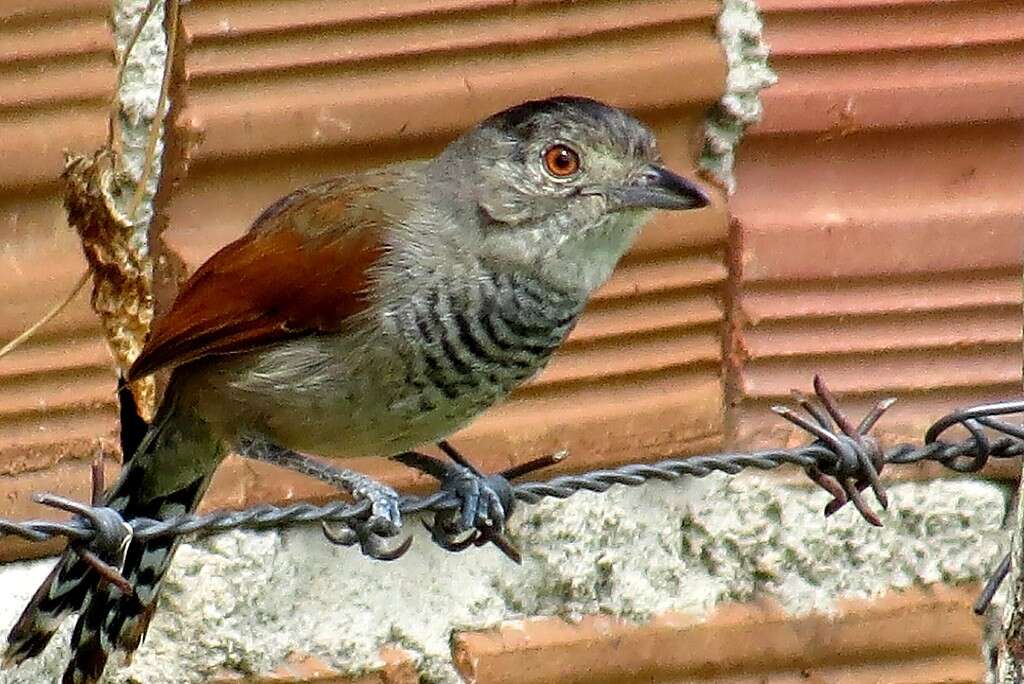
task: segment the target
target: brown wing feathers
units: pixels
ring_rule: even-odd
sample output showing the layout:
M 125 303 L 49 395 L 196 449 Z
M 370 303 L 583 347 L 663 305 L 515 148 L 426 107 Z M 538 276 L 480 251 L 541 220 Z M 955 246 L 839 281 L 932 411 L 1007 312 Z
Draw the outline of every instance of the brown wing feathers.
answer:
M 247 351 L 264 344 L 306 334 L 338 331 L 348 318 L 368 306 L 368 271 L 384 252 L 381 215 L 364 204 L 354 210 L 351 201 L 354 192 L 368 192 L 366 187 L 343 186 L 337 181 L 298 192 L 264 212 L 248 234 L 219 250 L 188 279 L 169 311 L 154 323 L 148 342 L 129 372 L 129 379 L 136 379 L 164 367 L 180 365 L 206 356 Z

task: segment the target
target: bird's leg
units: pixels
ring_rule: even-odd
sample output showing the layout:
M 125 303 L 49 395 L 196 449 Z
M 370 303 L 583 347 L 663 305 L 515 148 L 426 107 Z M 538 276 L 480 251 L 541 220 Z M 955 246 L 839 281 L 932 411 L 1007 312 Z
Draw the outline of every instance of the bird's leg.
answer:
M 402 543 L 397 549 L 390 550 L 383 547 L 379 536 L 394 536 L 401 527 L 401 516 L 399 508 L 400 497 L 393 489 L 362 474 L 349 469 L 337 467 L 307 455 L 280 446 L 264 439 L 248 436 L 239 440 L 236 446 L 239 453 L 245 457 L 279 466 L 314 478 L 327 483 L 352 495 L 357 501 L 366 500 L 371 503 L 371 515 L 365 522 L 347 523 L 352 529 L 339 531 L 333 529 L 324 523 L 324 534 L 333 542 L 349 546 L 358 541 L 366 555 L 383 560 L 399 557 L 407 549 L 411 538 Z

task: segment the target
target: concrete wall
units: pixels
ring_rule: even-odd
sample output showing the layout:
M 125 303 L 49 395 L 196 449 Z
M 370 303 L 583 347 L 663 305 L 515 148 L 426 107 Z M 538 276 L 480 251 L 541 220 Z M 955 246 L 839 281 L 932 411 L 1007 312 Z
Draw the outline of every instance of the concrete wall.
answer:
M 381 667 L 381 648 L 398 645 L 425 682 L 460 682 L 452 660 L 453 634 L 537 616 L 556 616 L 572 622 L 600 613 L 641 623 L 675 613 L 680 648 L 688 630 L 732 603 L 767 602 L 786 615 L 837 614 L 849 599 L 892 599 L 891 593 L 938 584 L 954 585 L 978 582 L 998 561 L 1007 493 L 997 485 L 969 481 L 896 484 L 891 490 L 893 504 L 881 529 L 871 528 L 849 507 L 825 522 L 820 517 L 826 494 L 754 476 L 712 476 L 706 479 L 623 488 L 525 507 L 514 521 L 513 532 L 525 555 L 520 568 L 489 547 L 454 555 L 436 548 L 421 534 L 409 555 L 394 563 L 373 562 L 327 543 L 315 527 L 266 532 L 230 532 L 183 545 L 176 558 L 148 638 L 128 669 L 110 666 L 112 683 L 180 684 L 206 682 L 222 671 L 266 673 L 286 662 L 290 653 L 312 654 L 335 673 L 356 673 Z M 728 681 L 733 669 L 714 647 L 702 653 L 616 653 L 615 646 L 584 630 L 590 649 L 568 654 L 546 638 L 542 623 L 518 622 L 524 643 L 561 660 L 558 681 L 587 681 L 603 660 L 630 664 L 614 681 Z M 916 644 L 882 658 L 869 647 L 879 636 L 863 625 L 859 648 L 838 648 L 818 669 L 846 665 L 846 681 L 889 681 L 935 659 L 952 674 L 972 663 L 976 682 L 982 670 L 976 633 L 973 645 L 957 627 L 970 610 L 962 596 L 959 609 L 915 635 Z M 0 625 L 11 624 L 51 562 L 12 563 L 0 569 Z M 64 666 L 66 633 L 38 661 L 0 675 L 1 684 L 51 681 Z M 891 679 L 857 679 L 857 665 L 889 668 Z M 478 681 L 534 681 L 526 671 L 512 672 L 501 678 L 491 673 Z M 473 677 L 473 646 L 460 653 L 462 672 Z M 798 671 L 805 664 L 795 659 L 771 677 Z M 944 631 L 958 639 L 936 654 Z M 814 630 L 802 634 L 802 649 L 814 647 Z M 911 620 L 913 611 L 904 609 L 902 620 Z

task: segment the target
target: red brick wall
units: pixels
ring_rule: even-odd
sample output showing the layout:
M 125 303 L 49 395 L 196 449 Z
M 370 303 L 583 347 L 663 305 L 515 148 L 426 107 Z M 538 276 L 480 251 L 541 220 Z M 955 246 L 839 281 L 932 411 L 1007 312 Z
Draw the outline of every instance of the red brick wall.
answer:
M 737 167 L 738 191 L 729 204 L 735 221 L 734 260 L 739 296 L 732 314 L 737 332 L 730 358 L 733 439 L 742 446 L 785 440 L 788 430 L 766 410 L 821 371 L 851 406 L 865 407 L 883 395 L 902 398 L 878 428 L 893 438 L 919 437 L 925 424 L 955 406 L 1015 395 L 1021 386 L 1021 266 L 1024 247 L 1024 155 L 1024 2 L 764 0 L 761 4 L 778 84 L 764 93 L 764 119 L 744 140 Z
M 903 399 L 883 428 L 891 437 L 918 436 L 923 423 L 952 405 L 1016 393 L 1021 382 L 1020 284 L 1024 172 L 1021 121 L 1024 104 L 1024 3 L 974 0 L 762 0 L 780 83 L 765 94 L 765 118 L 740 149 L 731 233 L 724 199 L 694 217 L 662 216 L 645 234 L 549 370 L 504 407 L 456 438 L 488 468 L 568 445 L 573 469 L 718 449 L 726 440 L 749 447 L 793 438 L 765 409 L 820 370 L 854 407 L 891 392 Z M 188 5 L 190 101 L 184 115 L 198 142 L 190 178 L 174 199 L 167 238 L 192 266 L 243 229 L 264 204 L 302 182 L 347 169 L 433 152 L 469 123 L 514 101 L 569 89 L 634 109 L 656 128 L 672 165 L 693 168 L 703 113 L 723 92 L 726 64 L 712 33 L 717 4 L 709 0 L 557 3 L 472 0 L 337 3 L 206 0 Z M 522 681 L 522 672 L 574 681 L 977 682 L 977 625 L 966 611 L 971 592 L 939 590 L 850 608 L 839 620 L 782 618 L 770 608 L 729 608 L 703 626 L 669 615 L 642 629 L 590 619 L 578 628 L 538 622 L 527 645 L 505 632 L 461 636 L 454 644 L 463 669 L 483 682 Z M 54 186 L 63 147 L 87 152 L 102 143 L 112 77 L 106 0 L 34 1 L 0 8 L 0 196 L 0 340 L 17 334 L 69 288 L 83 267 L 74 238 L 63 228 Z M 27 496 L 41 488 L 85 497 L 87 462 L 98 447 L 110 450 L 115 418 L 111 364 L 83 299 L 18 353 L 0 361 L 0 515 L 38 516 Z M 208 507 L 326 496 L 327 490 L 295 478 L 269 477 L 267 468 L 234 461 L 223 467 Z M 300 658 L 268 681 L 340 681 L 328 670 Z M 402 486 L 423 485 L 408 473 L 378 460 L 358 466 Z M 392 669 L 365 681 L 408 681 L 409 669 L 392 653 Z M 588 669 L 577 666 L 593 647 L 618 655 Z M 40 552 L 5 539 L 0 560 Z

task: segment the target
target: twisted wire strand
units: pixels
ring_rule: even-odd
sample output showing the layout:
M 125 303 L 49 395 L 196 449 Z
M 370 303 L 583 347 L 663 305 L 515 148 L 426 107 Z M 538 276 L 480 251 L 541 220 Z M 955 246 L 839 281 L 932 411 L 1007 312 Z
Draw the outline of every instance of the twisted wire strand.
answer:
M 810 480 L 833 497 L 823 511 L 828 517 L 850 502 L 866 522 L 879 527 L 883 523 L 861 492 L 869 488 L 883 510 L 890 502 L 880 477 L 883 468 L 932 461 L 958 473 L 979 472 L 992 459 L 1014 458 L 1024 454 L 1024 426 L 1002 420 L 1001 416 L 1024 413 L 1024 399 L 975 406 L 947 414 L 928 427 L 921 445 L 901 443 L 884 450 L 869 432 L 895 400 L 881 400 L 857 424 L 850 420 L 820 376 L 814 376 L 815 399 L 794 390 L 793 398 L 804 414 L 782 405 L 771 410 L 815 438 L 802 447 L 743 453 L 733 452 L 631 464 L 579 474 L 558 476 L 544 482 L 511 483 L 515 478 L 559 462 L 565 453 L 543 457 L 485 477 L 447 441 L 437 443 L 451 463 L 416 452 L 401 453 L 395 459 L 440 481 L 440 491 L 424 497 L 402 497 L 398 505 L 401 514 L 433 513 L 432 521 L 423 520 L 433 542 L 452 552 L 491 543 L 515 563 L 523 561 L 520 552 L 504 532 L 505 512 L 497 519 L 487 518 L 467 530 L 452 522 L 464 516 L 457 485 L 468 472 L 491 489 L 510 513 L 514 502 L 536 503 L 545 498 L 565 499 L 582 490 L 601 494 L 616 485 L 639 486 L 651 481 L 674 481 L 684 477 L 704 477 L 715 471 L 735 475 L 746 469 L 771 470 L 788 464 L 801 468 Z M 371 502 L 338 500 L 319 506 L 307 503 L 278 506 L 263 504 L 239 511 L 217 511 L 201 515 L 188 514 L 161 521 L 144 518 L 125 520 L 120 513 L 103 505 L 102 463 L 94 463 L 92 506 L 50 494 L 35 494 L 36 502 L 76 514 L 69 522 L 0 520 L 0 538 L 9 534 L 37 543 L 64 536 L 71 550 L 94 569 L 101 579 L 130 594 L 134 588 L 121 572 L 130 541 L 241 529 L 265 529 L 319 522 L 327 541 L 348 547 L 358 543 L 364 555 L 380 560 L 394 560 L 405 554 L 413 543 L 411 535 L 395 547 L 371 529 Z M 1007 554 L 987 582 L 973 608 L 977 614 L 985 612 L 1011 565 Z M 964 428 L 970 436 L 956 441 L 942 440 L 942 435 L 955 425 Z M 122 439 L 135 427 L 140 436 L 145 426 L 123 423 Z
M 684 477 L 702 478 L 715 471 L 735 475 L 746 469 L 772 470 L 788 464 L 805 469 L 813 468 L 840 477 L 857 477 L 856 468 L 840 473 L 843 457 L 821 439 L 804 446 L 787 449 L 773 449 L 749 453 L 725 453 L 664 460 L 656 463 L 634 463 L 615 468 L 555 477 L 545 482 L 525 482 L 512 485 L 513 496 L 519 501 L 532 504 L 547 498 L 565 499 L 580 491 L 603 493 L 614 485 L 639 486 L 651 480 L 674 481 Z M 881 464 L 891 466 L 933 461 L 957 472 L 974 472 L 983 468 L 989 459 L 1015 458 L 1024 455 L 1024 431 L 1021 427 L 988 419 L 993 416 L 1024 412 L 1023 399 L 976 407 L 944 416 L 931 426 L 922 445 L 898 444 L 881 453 Z M 282 507 L 264 504 L 238 511 L 217 511 L 200 515 L 183 515 L 163 521 L 139 518 L 124 521 L 131 529 L 136 539 L 145 540 L 168 535 L 206 534 L 237 529 L 264 529 L 319 522 L 344 522 L 365 519 L 370 513 L 370 503 L 338 500 L 322 505 L 298 503 Z M 81 544 L 91 544 L 96 536 L 95 525 L 87 516 L 80 515 L 65 523 L 39 520 L 18 522 L 0 518 L 0 536 L 13 535 L 34 542 L 43 542 L 59 536 Z M 403 514 L 450 511 L 460 506 L 456 494 L 443 490 L 427 496 L 401 498 L 400 509 Z M 972 436 L 953 442 L 941 441 L 938 436 L 949 427 L 980 422 L 1001 435 L 994 439 L 980 438 L 972 429 Z M 34 497 L 40 502 L 72 510 L 67 499 L 50 495 Z M 76 504 L 85 513 L 107 509 Z

